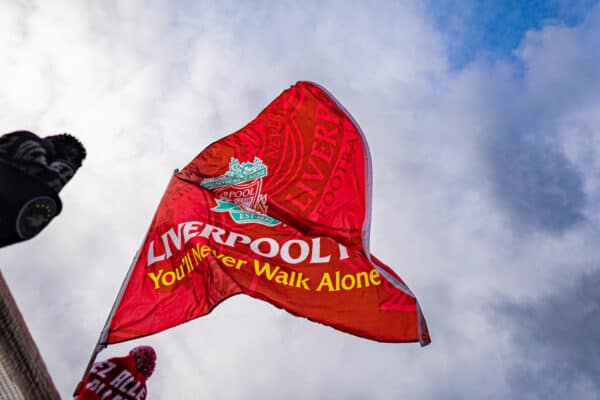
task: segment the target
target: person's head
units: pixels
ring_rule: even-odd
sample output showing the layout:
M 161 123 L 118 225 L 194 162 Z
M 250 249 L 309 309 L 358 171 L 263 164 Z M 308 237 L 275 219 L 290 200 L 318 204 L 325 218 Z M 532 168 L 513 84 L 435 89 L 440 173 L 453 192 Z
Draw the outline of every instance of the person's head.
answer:
M 57 135 L 49 136 L 43 139 L 51 143 L 56 159 L 64 160 L 70 163 L 76 171 L 81 166 L 82 162 L 86 157 L 86 150 L 80 141 L 72 135 L 65 133 Z
M 150 377 L 154 371 L 156 363 L 156 354 L 154 350 L 151 346 L 137 346 L 131 350 L 129 354 L 133 356 L 136 362 L 137 366 L 137 370 L 143 374 L 146 379 Z

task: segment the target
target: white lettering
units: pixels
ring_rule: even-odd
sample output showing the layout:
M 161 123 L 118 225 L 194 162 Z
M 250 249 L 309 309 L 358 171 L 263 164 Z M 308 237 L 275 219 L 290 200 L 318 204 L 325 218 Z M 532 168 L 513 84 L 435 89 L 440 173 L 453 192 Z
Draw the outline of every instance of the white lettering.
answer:
M 144 397 L 146 393 L 146 389 L 144 388 L 142 388 L 138 394 L 137 393 L 136 400 L 142 400 Z
M 346 247 L 338 243 L 338 245 L 340 253 L 340 260 L 343 260 L 349 258 L 348 254 L 347 249 Z
M 291 264 L 295 264 L 299 263 L 303 261 L 307 258 L 310 251 L 308 245 L 305 241 L 297 239 L 293 239 L 285 242 L 281 248 L 281 258 L 286 262 Z M 300 254 L 295 258 L 292 257 L 290 253 L 290 248 L 293 244 L 297 244 L 300 249 Z
M 150 265 L 156 262 L 164 260 L 166 256 L 163 254 L 159 256 L 155 256 L 154 253 L 154 241 L 151 241 L 148 249 L 147 260 L 147 265 Z
M 132 397 L 135 397 L 136 395 L 136 391 L 140 385 L 140 382 L 138 381 L 136 381 L 134 386 L 130 388 L 127 392 L 127 396 L 128 395 Z
M 212 235 L 213 240 L 217 243 L 221 244 L 225 244 L 224 243 L 221 237 L 223 235 L 226 233 L 224 229 L 209 224 L 205 224 L 204 228 L 200 234 L 200 236 L 207 238 L 207 239 Z
M 184 243 L 186 243 L 193 237 L 198 236 L 197 230 L 196 229 L 203 225 L 202 222 L 197 221 L 193 221 L 191 222 L 186 222 L 184 225 L 183 233 Z
M 97 375 L 103 378 L 107 378 L 107 376 L 106 374 L 114 369 L 117 365 L 114 363 L 106 361 L 107 366 L 106 364 L 104 369 L 97 371 Z
M 133 375 L 129 371 L 125 370 L 122 370 L 110 383 L 110 385 L 114 387 L 118 387 L 124 381 Z
M 166 259 L 172 256 L 171 248 L 169 247 L 169 237 L 175 246 L 180 251 L 182 243 L 182 230 L 184 223 L 179 223 L 178 227 L 177 234 L 173 228 L 172 228 L 162 235 L 161 236 L 162 241 L 166 251 Z
M 331 257 L 330 255 L 324 256 L 326 257 L 321 256 L 320 252 L 321 250 L 321 246 L 320 242 L 321 238 L 312 238 L 312 247 L 311 258 L 310 263 L 324 263 L 329 262 L 329 261 Z
M 348 249 L 341 244 L 333 242 L 329 239 L 325 238 L 329 243 L 323 241 L 321 237 L 313 237 L 310 244 L 304 239 L 292 239 L 278 243 L 275 239 L 266 237 L 253 239 L 245 234 L 226 230 L 220 227 L 197 221 L 190 221 L 178 224 L 177 229 L 172 228 L 160 236 L 164 249 L 164 254 L 157 254 L 154 241 L 150 241 L 147 256 L 147 267 L 157 262 L 166 260 L 173 256 L 173 249 L 181 250 L 185 244 L 195 237 L 202 237 L 210 240 L 217 244 L 223 245 L 234 248 L 239 244 L 248 245 L 251 251 L 260 256 L 268 258 L 273 258 L 279 255 L 284 262 L 291 264 L 298 264 L 306 260 L 311 264 L 329 263 L 334 255 L 339 261 L 349 258 Z M 175 274 L 167 277 L 166 273 L 161 277 L 159 271 L 159 275 L 155 277 L 155 286 L 160 278 L 170 284 L 174 282 Z M 336 253 L 334 245 L 338 248 Z
M 224 244 L 227 246 L 231 247 L 235 247 L 235 243 L 239 238 L 239 242 L 243 244 L 250 244 L 252 240 L 249 236 L 242 234 L 241 234 L 234 232 L 230 232 Z
M 278 253 L 279 249 L 278 242 L 271 238 L 260 238 L 253 241 L 250 245 L 251 250 L 258 255 L 270 258 L 274 257 Z M 260 249 L 260 244 L 267 243 L 269 246 L 269 251 L 265 252 Z

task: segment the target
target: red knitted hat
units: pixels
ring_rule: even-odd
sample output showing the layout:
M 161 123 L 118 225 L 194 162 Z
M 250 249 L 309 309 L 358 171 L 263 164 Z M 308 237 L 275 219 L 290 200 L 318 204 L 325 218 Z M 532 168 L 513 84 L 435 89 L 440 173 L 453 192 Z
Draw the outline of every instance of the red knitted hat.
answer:
M 151 346 L 137 346 L 131 350 L 129 354 L 135 358 L 137 364 L 137 368 L 147 379 L 151 376 L 154 371 L 156 363 L 156 354 L 154 350 Z

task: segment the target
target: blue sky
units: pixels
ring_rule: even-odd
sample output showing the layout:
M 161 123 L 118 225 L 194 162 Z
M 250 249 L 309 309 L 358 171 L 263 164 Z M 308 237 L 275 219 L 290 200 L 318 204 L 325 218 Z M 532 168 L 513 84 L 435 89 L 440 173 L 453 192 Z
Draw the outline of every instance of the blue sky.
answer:
M 489 0 L 466 0 L 462 1 L 452 0 L 427 0 L 427 12 L 433 15 L 435 25 L 446 37 L 449 42 L 449 61 L 454 68 L 460 69 L 481 56 L 490 61 L 501 59 L 513 59 L 512 53 L 518 46 L 527 31 L 540 28 L 548 24 L 571 26 L 579 24 L 592 7 L 597 4 L 598 0 L 579 0 L 575 1 L 553 0 L 532 0 L 528 1 L 510 0 L 499 1 Z
M 359 123 L 369 143 L 373 169 L 372 251 L 402 277 L 418 298 L 431 330 L 431 346 L 371 343 L 292 316 L 272 306 L 241 296 L 226 301 L 208 316 L 142 340 L 108 347 L 99 358 L 122 354 L 135 344 L 152 344 L 160 360 L 148 387 L 153 398 L 374 399 L 600 399 L 597 286 L 600 270 L 600 5 L 591 1 L 503 2 L 451 1 L 361 2 L 179 2 L 134 0 L 97 2 L 16 0 L 0 4 L 0 75 L 11 78 L 0 80 L 0 124 L 6 132 L 27 128 L 44 136 L 66 131 L 80 138 L 89 152 L 83 166 L 61 194 L 64 212 L 36 239 L 1 250 L 0 265 L 55 381 L 65 399 L 77 383 L 123 279 L 173 170 L 184 166 L 208 144 L 244 126 L 276 96 L 298 80 L 312 80 L 330 90 Z

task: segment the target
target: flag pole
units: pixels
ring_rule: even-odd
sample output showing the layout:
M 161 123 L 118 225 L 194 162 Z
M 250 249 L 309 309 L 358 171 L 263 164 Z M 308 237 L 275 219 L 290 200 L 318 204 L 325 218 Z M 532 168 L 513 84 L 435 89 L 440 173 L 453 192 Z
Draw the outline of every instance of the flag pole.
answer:
M 81 379 L 74 390 L 73 397 L 77 396 L 80 392 L 84 381 L 91 368 L 94 363 L 97 356 L 101 351 L 107 347 L 106 339 L 107 339 L 109 331 L 109 327 L 117 307 L 121 300 L 131 276 L 134 267 L 139 257 L 141 250 L 141 246 L 131 264 L 117 296 L 100 334 L 97 342 L 91 355 L 85 370 Z
M 107 347 L 107 340 L 109 331 L 109 327 L 117 307 L 121 300 L 131 277 L 132 273 L 141 253 L 142 248 L 148 234 L 146 234 L 141 245 L 135 255 L 120 289 L 102 330 L 80 381 L 77 385 L 73 393 L 73 397 L 76 397 L 81 391 L 85 378 L 89 372 L 95 361 L 98 354 Z M 174 169 L 172 177 L 180 170 Z

